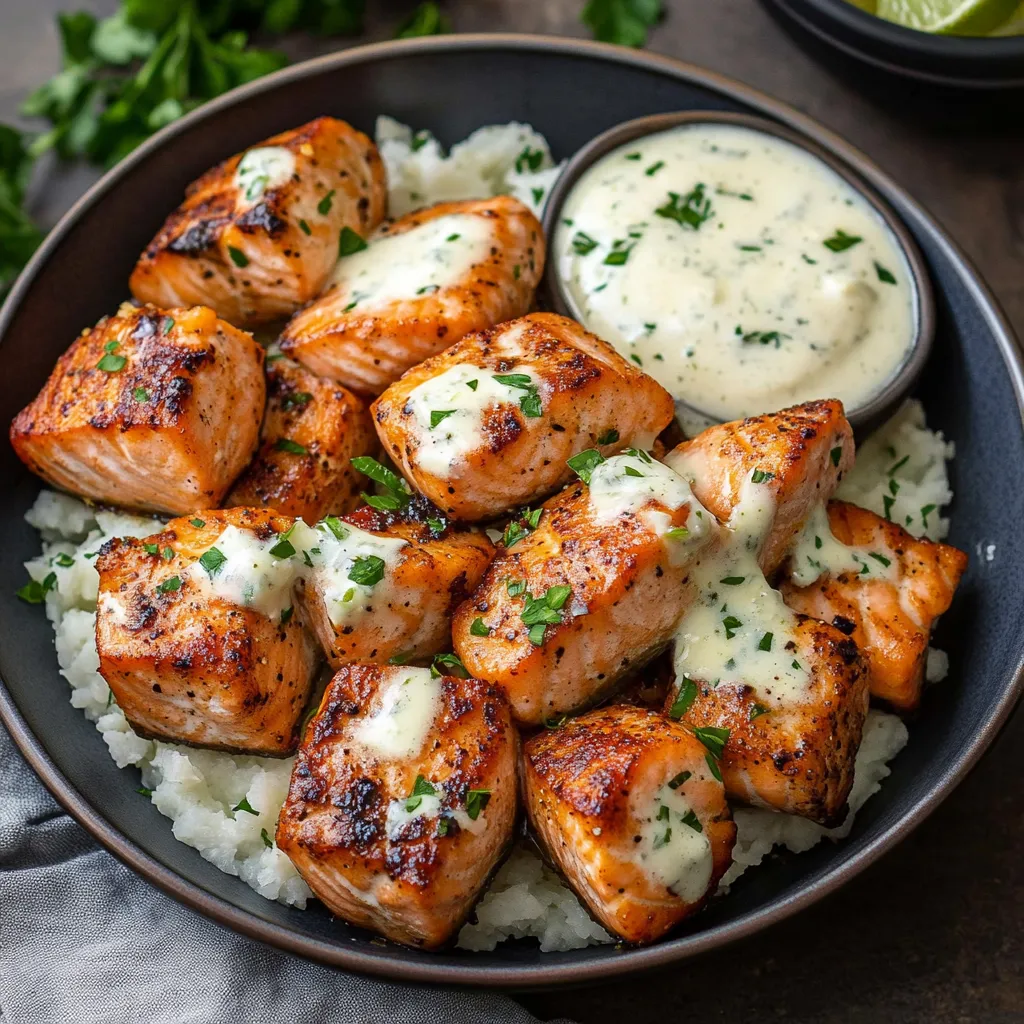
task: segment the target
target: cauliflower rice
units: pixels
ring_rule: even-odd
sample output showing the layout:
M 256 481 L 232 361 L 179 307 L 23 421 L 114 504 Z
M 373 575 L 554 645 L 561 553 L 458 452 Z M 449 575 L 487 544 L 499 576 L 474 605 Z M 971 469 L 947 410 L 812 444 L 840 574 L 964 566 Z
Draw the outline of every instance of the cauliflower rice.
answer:
M 94 628 L 98 581 L 93 561 L 101 544 L 115 536 L 145 537 L 156 530 L 155 520 L 95 509 L 69 496 L 44 489 L 25 518 L 42 536 L 42 554 L 25 565 L 32 578 L 40 581 L 54 572 L 57 584 L 45 594 L 45 611 L 54 627 L 58 663 L 71 688 L 71 703 L 95 724 L 118 767 L 138 766 L 146 795 L 170 821 L 174 836 L 225 872 L 237 876 L 266 898 L 303 909 L 312 894 L 289 860 L 272 842 L 278 814 L 286 794 L 293 759 L 277 760 L 193 749 L 136 737 L 99 672 Z M 546 140 L 526 124 L 482 127 L 446 155 L 435 138 L 382 116 L 377 123 L 377 141 L 389 174 L 391 211 L 398 215 L 430 202 L 511 193 L 539 213 L 561 166 L 554 166 Z M 857 462 L 840 487 L 839 496 L 890 517 L 915 534 L 941 540 L 949 529 L 939 512 L 952 498 L 946 468 L 954 447 L 926 427 L 923 408 L 912 400 L 859 449 Z M 613 940 L 589 915 L 565 884 L 526 846 L 521 844 L 499 870 L 458 940 L 464 950 L 492 949 L 507 938 L 536 937 L 542 950 L 565 950 Z M 800 853 L 826 838 L 841 839 L 849 833 L 854 814 L 890 774 L 887 764 L 907 744 L 908 732 L 898 716 L 871 710 L 857 759 L 849 817 L 842 827 L 830 831 L 799 817 L 745 807 L 735 808 L 738 836 L 724 889 L 778 846 Z M 928 681 L 944 677 L 947 659 L 941 651 L 929 651 Z

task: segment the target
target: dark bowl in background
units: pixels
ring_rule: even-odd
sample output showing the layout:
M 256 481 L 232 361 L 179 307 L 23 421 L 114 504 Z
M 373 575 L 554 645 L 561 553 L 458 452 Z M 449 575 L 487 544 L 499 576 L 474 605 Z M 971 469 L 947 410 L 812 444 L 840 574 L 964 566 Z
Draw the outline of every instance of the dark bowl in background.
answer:
M 796 29 L 796 39 L 817 42 L 823 50 L 839 54 L 857 64 L 883 74 L 891 84 L 894 77 L 955 90 L 1024 90 L 1024 36 L 994 38 L 935 35 L 906 28 L 874 16 L 843 0 L 763 0 L 764 4 L 786 25 Z
M 332 919 L 318 903 L 303 912 L 269 902 L 174 839 L 167 819 L 137 793 L 138 771 L 117 769 L 95 729 L 70 703 L 67 683 L 58 675 L 51 628 L 41 610 L 16 600 L 25 561 L 39 552 L 39 538 L 22 517 L 41 487 L 4 444 L 0 446 L 0 523 L 5 541 L 0 550 L 0 715 L 28 760 L 57 798 L 100 842 L 156 885 L 197 910 L 242 933 L 339 967 L 411 980 L 511 987 L 594 981 L 672 963 L 753 933 L 819 899 L 865 868 L 917 826 L 968 773 L 1006 720 L 1024 684 L 1024 589 L 1019 586 L 1024 544 L 1016 513 L 1024 506 L 1024 367 L 1006 320 L 968 262 L 930 216 L 862 154 L 799 112 L 715 74 L 659 56 L 565 39 L 490 35 L 442 37 L 363 47 L 297 65 L 215 100 L 158 133 L 101 180 L 62 220 L 17 282 L 0 314 L 0 421 L 7 422 L 40 388 L 58 356 L 84 327 L 118 307 L 135 259 L 189 182 L 217 161 L 284 129 L 326 112 L 371 132 L 378 112 L 433 131 L 449 146 L 484 123 L 527 120 L 549 138 L 557 159 L 568 158 L 594 136 L 629 118 L 684 109 L 730 110 L 767 117 L 805 135 L 847 164 L 894 208 L 922 251 L 935 290 L 937 317 L 934 353 L 916 388 L 933 426 L 957 443 L 950 541 L 971 553 L 971 562 L 953 609 L 945 616 L 935 642 L 950 652 L 950 678 L 931 690 L 884 787 L 861 811 L 848 840 L 768 860 L 666 941 L 642 950 L 607 946 L 543 955 L 533 942 L 508 943 L 492 953 L 422 952 L 371 941 L 369 934 Z M 994 560 L 974 553 L 995 544 Z

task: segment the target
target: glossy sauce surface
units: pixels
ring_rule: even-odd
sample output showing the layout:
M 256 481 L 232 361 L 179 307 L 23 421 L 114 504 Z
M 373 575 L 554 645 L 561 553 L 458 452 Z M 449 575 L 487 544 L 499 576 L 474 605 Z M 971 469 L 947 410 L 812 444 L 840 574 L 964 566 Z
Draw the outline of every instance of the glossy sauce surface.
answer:
M 699 124 L 678 127 L 631 142 L 603 157 L 580 177 L 562 209 L 553 246 L 559 274 L 578 319 L 653 376 L 679 400 L 722 420 L 756 414 L 817 398 L 838 397 L 852 410 L 872 397 L 894 376 L 909 354 L 916 330 L 916 299 L 908 264 L 894 236 L 870 204 L 818 158 L 775 136 L 733 125 Z

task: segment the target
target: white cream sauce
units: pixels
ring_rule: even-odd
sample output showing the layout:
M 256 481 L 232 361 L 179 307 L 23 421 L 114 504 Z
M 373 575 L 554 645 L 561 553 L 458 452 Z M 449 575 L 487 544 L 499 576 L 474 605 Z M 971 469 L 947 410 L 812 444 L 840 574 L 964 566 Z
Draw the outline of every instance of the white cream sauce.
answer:
M 657 535 L 663 539 L 674 562 L 678 563 L 690 557 L 694 548 L 707 540 L 714 525 L 713 517 L 694 496 L 688 481 L 669 467 L 645 453 L 635 455 L 622 453 L 602 461 L 592 469 L 589 485 L 589 498 L 597 523 L 611 523 L 625 515 L 636 515 Z M 689 510 L 685 524 L 674 524 L 671 516 L 663 508 L 675 511 L 688 504 Z
M 251 205 L 259 201 L 266 191 L 279 187 L 288 182 L 295 170 L 295 158 L 293 153 L 285 147 L 268 146 L 254 148 L 245 153 L 237 166 L 233 183 L 239 191 L 242 205 Z
M 721 529 L 725 543 L 694 563 L 691 578 L 697 588 L 697 598 L 684 617 L 675 637 L 674 664 L 677 680 L 687 678 L 714 686 L 736 684 L 752 686 L 765 709 L 799 703 L 807 694 L 811 676 L 795 650 L 796 615 L 784 604 L 781 594 L 770 586 L 758 564 L 758 557 L 776 510 L 770 488 L 748 480 L 730 521 Z
M 484 444 L 484 414 L 502 405 L 520 406 L 521 401 L 535 392 L 542 410 L 549 390 L 531 366 L 517 365 L 504 373 L 467 364 L 457 364 L 419 385 L 410 392 L 405 407 L 412 414 L 419 443 L 415 456 L 420 467 L 430 473 L 444 477 L 454 464 L 461 461 Z M 529 385 L 519 386 L 501 382 L 496 377 L 507 379 L 512 376 L 529 378 Z M 528 426 L 533 417 L 524 417 Z M 444 418 L 431 425 L 443 413 Z
M 466 214 L 451 214 L 435 218 L 413 229 L 371 240 L 365 249 L 337 260 L 330 283 L 342 287 L 352 302 L 347 311 L 370 311 L 400 300 L 415 300 L 461 282 L 473 266 L 487 258 L 494 243 L 491 224 L 487 218 Z
M 712 875 L 713 859 L 710 841 L 683 790 L 685 785 L 674 789 L 667 784 L 660 788 L 648 806 L 635 811 L 640 821 L 641 842 L 635 845 L 633 860 L 649 877 L 664 885 L 680 898 L 689 903 L 700 899 L 706 891 Z
M 197 560 L 183 574 L 209 593 L 229 603 L 253 609 L 274 619 L 293 606 L 293 588 L 300 579 L 310 581 L 324 601 L 331 621 L 335 626 L 350 625 L 372 614 L 376 608 L 386 605 L 393 592 L 393 573 L 409 543 L 404 539 L 378 536 L 336 519 L 333 530 L 323 522 L 314 529 L 298 519 L 289 531 L 261 540 L 254 532 L 231 525 L 225 528 L 206 552 L 207 565 Z M 350 577 L 369 566 L 372 559 L 380 559 L 380 579 L 373 583 L 358 582 Z
M 819 159 L 787 142 L 739 125 L 684 125 L 632 142 L 607 155 L 581 176 L 565 204 L 553 243 L 558 269 L 579 320 L 639 364 L 678 399 L 720 420 L 759 413 L 816 398 L 837 397 L 852 409 L 877 393 L 905 361 L 913 338 L 917 313 L 909 266 L 895 238 L 870 204 Z
M 432 678 L 429 668 L 401 667 L 388 670 L 390 677 L 377 693 L 372 713 L 360 721 L 353 732 L 353 739 L 376 756 L 392 760 L 403 760 L 417 756 L 421 752 L 435 720 L 442 710 L 442 694 L 440 678 Z
M 231 604 L 252 609 L 272 618 L 278 618 L 285 609 L 292 606 L 292 590 L 297 568 L 294 558 L 270 553 L 282 540 L 278 534 L 263 541 L 250 531 L 230 525 L 221 532 L 208 551 L 215 549 L 223 559 L 208 569 L 198 560 L 180 575 L 190 578 L 202 589 Z
M 338 520 L 333 531 L 325 523 L 318 526 L 313 543 L 307 546 L 312 568 L 305 568 L 305 574 L 323 600 L 332 623 L 335 627 L 354 624 L 387 604 L 389 596 L 393 591 L 393 574 L 409 544 L 405 539 L 379 536 Z M 358 560 L 364 567 L 371 558 L 383 561 L 383 578 L 369 586 L 352 580 L 351 576 Z
M 432 795 L 424 795 L 415 799 L 405 798 L 391 801 L 388 806 L 385 826 L 388 837 L 393 840 L 399 837 L 406 826 L 421 817 L 432 818 L 442 817 L 454 821 L 459 830 L 479 833 L 486 829 L 485 808 L 480 811 L 476 819 L 472 819 L 466 811 L 460 808 L 442 811 L 443 785 L 434 783 L 437 792 Z
M 803 530 L 792 548 L 789 569 L 790 579 L 798 586 L 808 586 L 825 574 L 835 576 L 845 573 L 854 573 L 865 579 L 896 580 L 899 572 L 898 556 L 885 545 L 862 547 L 843 544 L 832 534 L 825 505 L 819 503 L 813 510 Z

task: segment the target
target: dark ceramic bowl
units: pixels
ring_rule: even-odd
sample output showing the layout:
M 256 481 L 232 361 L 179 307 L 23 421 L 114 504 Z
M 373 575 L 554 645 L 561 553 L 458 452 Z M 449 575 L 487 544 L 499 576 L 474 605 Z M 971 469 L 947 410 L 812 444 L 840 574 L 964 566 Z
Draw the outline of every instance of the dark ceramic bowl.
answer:
M 615 126 L 587 143 L 571 158 L 547 197 L 543 221 L 547 239 L 554 240 L 561 210 L 580 177 L 599 160 L 621 147 L 642 138 L 684 125 L 713 123 L 732 125 L 771 135 L 799 147 L 818 159 L 848 183 L 853 190 L 861 195 L 886 226 L 906 262 L 912 283 L 914 315 L 914 335 L 903 359 L 891 377 L 872 395 L 858 406 L 846 406 L 846 414 L 858 436 L 863 436 L 890 416 L 916 384 L 931 354 L 935 325 L 935 303 L 923 256 L 899 217 L 883 198 L 863 180 L 851 166 L 805 135 L 773 120 L 734 111 L 686 110 L 637 118 Z M 548 258 L 543 282 L 547 299 L 557 312 L 579 319 L 578 310 L 560 276 L 557 257 Z M 710 416 L 697 406 L 677 400 L 677 407 L 688 408 L 698 419 L 711 423 L 722 418 Z
M 863 809 L 847 842 L 821 845 L 803 855 L 772 858 L 670 939 L 647 949 L 596 948 L 543 955 L 533 943 L 506 944 L 492 953 L 424 953 L 370 942 L 368 934 L 331 919 L 318 904 L 303 912 L 268 902 L 173 839 L 168 821 L 136 793 L 136 770 L 117 770 L 97 732 L 71 704 L 54 656 L 52 631 L 40 609 L 18 602 L 13 593 L 24 578 L 22 562 L 38 552 L 38 537 L 22 518 L 40 488 L 6 445 L 0 446 L 0 478 L 4 481 L 0 559 L 0 714 L 27 758 L 61 802 L 98 840 L 160 888 L 229 927 L 298 953 L 346 968 L 406 979 L 477 985 L 528 986 L 599 980 L 687 958 L 766 927 L 834 890 L 898 842 L 946 797 L 990 744 L 1018 697 L 1024 675 L 1024 591 L 1019 584 L 1024 545 L 1017 514 L 1024 504 L 1023 374 L 1011 332 L 990 295 L 954 244 L 912 199 L 854 149 L 795 111 L 736 83 L 665 58 L 570 40 L 493 35 L 445 37 L 366 47 L 298 65 L 220 98 L 158 133 L 95 186 L 61 222 L 18 281 L 0 315 L 4 372 L 0 387 L 0 419 L 7 421 L 36 393 L 59 355 L 83 327 L 118 306 L 136 256 L 191 180 L 226 155 L 319 114 L 334 114 L 370 131 L 379 111 L 432 130 L 449 145 L 484 123 L 527 120 L 547 136 L 560 159 L 617 123 L 643 115 L 691 108 L 730 110 L 766 116 L 804 134 L 849 164 L 896 210 L 922 251 L 937 294 L 937 328 L 934 354 L 917 387 L 932 424 L 956 442 L 952 542 L 973 553 L 961 592 L 936 641 L 950 653 L 951 677 L 928 694 L 906 750 L 894 761 L 892 776 Z M 995 544 L 994 560 L 972 557 L 980 544 Z
M 874 16 L 843 0 L 763 0 L 783 21 L 797 28 L 798 38 L 816 41 L 828 49 L 885 74 L 961 90 L 1024 89 L 1024 36 L 995 38 L 935 35 L 906 28 Z

